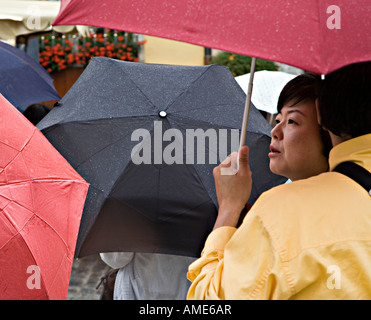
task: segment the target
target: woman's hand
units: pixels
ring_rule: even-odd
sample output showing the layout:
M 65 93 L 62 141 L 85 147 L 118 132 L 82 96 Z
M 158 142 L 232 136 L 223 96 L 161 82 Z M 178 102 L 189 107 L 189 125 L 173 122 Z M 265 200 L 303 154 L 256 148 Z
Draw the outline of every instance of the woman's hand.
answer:
M 249 150 L 247 146 L 242 146 L 238 154 L 235 152 L 228 156 L 218 167 L 214 168 L 213 172 L 219 206 L 218 216 L 213 229 L 223 226 L 229 226 L 236 227 L 240 214 L 250 196 L 252 184 L 252 176 L 249 164 Z

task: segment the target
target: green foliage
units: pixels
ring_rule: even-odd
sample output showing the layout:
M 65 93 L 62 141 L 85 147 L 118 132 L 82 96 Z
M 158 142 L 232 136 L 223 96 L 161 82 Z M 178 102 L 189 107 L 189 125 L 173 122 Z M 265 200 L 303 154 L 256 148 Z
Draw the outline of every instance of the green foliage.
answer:
M 212 58 L 211 63 L 216 64 L 223 65 L 229 67 L 231 72 L 234 77 L 245 74 L 250 72 L 251 61 L 252 59 L 251 57 L 235 54 L 227 52 L 221 52 Z M 260 59 L 256 59 L 256 71 L 262 70 L 266 70 L 277 71 L 278 67 L 274 62 L 266 60 Z

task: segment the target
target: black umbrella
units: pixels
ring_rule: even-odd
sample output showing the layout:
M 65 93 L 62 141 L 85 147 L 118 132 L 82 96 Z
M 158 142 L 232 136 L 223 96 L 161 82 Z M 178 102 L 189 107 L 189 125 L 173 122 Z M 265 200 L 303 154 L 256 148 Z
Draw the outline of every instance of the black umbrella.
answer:
M 217 213 L 217 202 L 212 171 L 239 143 L 238 131 L 244 110 L 245 95 L 231 74 L 228 68 L 216 65 L 195 67 L 147 64 L 124 62 L 106 58 L 94 58 L 80 77 L 55 108 L 37 126 L 79 173 L 91 184 L 83 213 L 76 251 L 79 257 L 99 252 L 122 251 L 152 252 L 194 256 L 199 256 L 206 237 L 212 229 Z M 256 109 L 251 107 L 247 138 L 254 181 L 253 190 L 248 203 L 253 203 L 262 192 L 287 180 L 270 172 L 268 157 L 271 127 Z

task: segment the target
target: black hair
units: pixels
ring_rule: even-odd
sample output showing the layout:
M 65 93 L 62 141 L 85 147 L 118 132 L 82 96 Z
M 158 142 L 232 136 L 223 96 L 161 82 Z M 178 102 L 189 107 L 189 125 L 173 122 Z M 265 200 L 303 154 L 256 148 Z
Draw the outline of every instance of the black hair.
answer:
M 310 73 L 304 73 L 294 78 L 288 82 L 282 90 L 279 97 L 277 107 L 277 111 L 280 113 L 284 105 L 291 101 L 293 102 L 291 106 L 295 105 L 301 102 L 308 101 L 315 101 L 317 97 L 316 86 L 315 87 L 316 79 L 319 77 Z
M 29 106 L 28 106 L 24 112 L 23 114 L 29 121 L 35 125 L 37 125 L 42 119 L 51 109 L 49 106 L 41 104 L 33 104 Z
M 350 65 L 337 70 L 325 76 L 325 79 L 317 81 L 318 100 L 322 126 L 336 135 L 343 137 L 351 136 L 352 138 L 371 133 L 371 62 L 369 61 Z
M 288 82 L 282 90 L 279 97 L 278 101 L 277 108 L 278 113 L 280 113 L 284 105 L 291 102 L 290 106 L 293 106 L 301 102 L 311 101 L 314 104 L 317 97 L 316 82 L 321 78 L 315 74 L 307 73 L 299 75 Z M 323 153 L 326 158 L 328 158 L 330 150 L 332 149 L 332 145 L 330 137 L 327 131 L 323 130 L 321 126 L 319 126 L 320 134 L 322 140 L 323 146 Z

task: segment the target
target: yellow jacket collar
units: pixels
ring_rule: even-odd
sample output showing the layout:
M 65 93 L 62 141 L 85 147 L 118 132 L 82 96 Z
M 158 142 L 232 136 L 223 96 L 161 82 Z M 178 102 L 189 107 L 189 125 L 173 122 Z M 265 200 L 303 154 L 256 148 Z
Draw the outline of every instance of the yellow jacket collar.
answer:
M 371 171 L 371 134 L 367 134 L 359 137 L 348 140 L 334 147 L 330 152 L 329 158 L 330 172 L 339 164 L 346 161 L 351 161 L 356 163 Z

